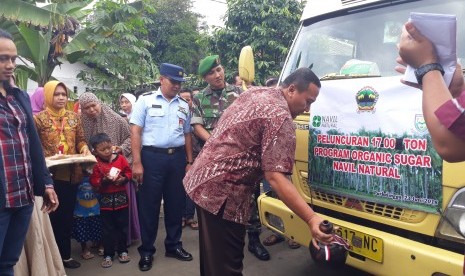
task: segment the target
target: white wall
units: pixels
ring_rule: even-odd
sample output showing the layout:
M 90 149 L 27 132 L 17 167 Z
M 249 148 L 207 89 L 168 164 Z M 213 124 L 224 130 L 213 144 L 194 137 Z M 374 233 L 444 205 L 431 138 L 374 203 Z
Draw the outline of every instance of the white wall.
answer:
M 64 62 L 61 66 L 57 66 L 54 71 L 52 75 L 53 77 L 62 82 L 72 91 L 76 85 L 78 94 L 79 95 L 84 92 L 85 92 L 86 86 L 83 82 L 79 81 L 76 76 L 80 71 L 88 68 L 84 64 L 80 63 L 69 64 L 69 62 Z M 33 81 L 29 79 L 27 86 L 27 93 L 32 94 L 38 86 L 37 82 Z

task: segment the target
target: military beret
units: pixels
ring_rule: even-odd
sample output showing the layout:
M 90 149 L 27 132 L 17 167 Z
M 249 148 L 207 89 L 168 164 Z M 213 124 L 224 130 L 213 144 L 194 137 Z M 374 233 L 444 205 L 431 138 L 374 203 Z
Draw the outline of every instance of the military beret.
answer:
M 204 76 L 213 68 L 221 64 L 218 55 L 212 55 L 206 57 L 200 61 L 198 69 L 198 74 L 203 77 Z

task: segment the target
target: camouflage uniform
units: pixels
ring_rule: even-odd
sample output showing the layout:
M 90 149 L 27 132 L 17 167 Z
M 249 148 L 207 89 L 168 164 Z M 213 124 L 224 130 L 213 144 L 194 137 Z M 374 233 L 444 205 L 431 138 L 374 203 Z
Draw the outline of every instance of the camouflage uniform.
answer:
M 213 91 L 209 85 L 203 90 L 193 97 L 193 114 L 191 120 L 191 125 L 201 124 L 210 134 L 216 126 L 225 109 L 230 106 L 239 96 L 242 91 L 242 89 L 226 83 L 226 86 L 219 95 L 219 91 Z M 254 205 L 252 208 L 252 212 L 251 217 L 247 226 L 247 233 L 261 233 L 261 225 L 258 213 L 257 199 L 259 194 L 258 190 L 254 195 Z M 198 156 L 198 152 L 194 152 L 194 156 Z M 202 147 L 204 142 L 199 139 Z
M 191 125 L 197 124 L 201 124 L 207 131 L 211 133 L 216 126 L 219 120 L 225 109 L 231 105 L 239 96 L 242 91 L 241 89 L 237 87 L 232 85 L 226 84 L 226 86 L 221 92 L 221 94 L 218 93 L 221 91 L 214 91 L 208 86 L 198 94 L 194 96 L 193 101 L 193 115 L 191 119 Z

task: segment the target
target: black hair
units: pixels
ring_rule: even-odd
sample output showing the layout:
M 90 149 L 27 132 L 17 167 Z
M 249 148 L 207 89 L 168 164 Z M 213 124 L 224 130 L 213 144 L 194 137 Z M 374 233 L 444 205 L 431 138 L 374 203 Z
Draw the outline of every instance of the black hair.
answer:
M 8 32 L 2 29 L 0 29 L 0 38 L 7 39 L 13 41 L 13 36 Z M 6 80 L 2 82 L 2 84 L 5 90 L 9 93 L 13 87 L 11 85 L 9 80 Z
M 2 29 L 0 29 L 0 38 L 3 38 L 8 39 L 12 41 L 13 41 L 13 36 L 9 33 L 6 31 Z
M 239 74 L 238 72 L 234 72 L 234 73 L 231 78 L 230 81 L 230 83 L 234 85 L 236 81 L 236 77 L 240 76 L 239 75 Z
M 288 76 L 287 76 L 283 82 L 283 88 L 288 88 L 291 84 L 295 84 L 298 91 L 302 91 L 307 89 L 310 83 L 314 83 L 317 87 L 321 88 L 321 84 L 319 79 L 314 73 L 311 69 L 304 67 L 306 68 L 300 68 L 296 70 Z
M 89 144 L 91 145 L 92 149 L 94 149 L 95 150 L 98 145 L 102 143 L 107 142 L 111 143 L 111 140 L 109 136 L 105 133 L 98 133 L 94 135 L 89 139 Z
M 265 86 L 269 87 L 273 87 L 277 85 L 278 81 L 278 78 L 276 77 L 269 77 L 265 82 Z
M 178 93 L 178 95 L 182 93 L 189 93 L 192 98 L 193 94 L 193 93 L 191 88 L 187 87 L 183 87 Z
M 192 93 L 192 88 L 191 88 L 187 86 L 185 87 L 183 87 L 181 88 L 179 93 L 182 93 L 187 92 Z

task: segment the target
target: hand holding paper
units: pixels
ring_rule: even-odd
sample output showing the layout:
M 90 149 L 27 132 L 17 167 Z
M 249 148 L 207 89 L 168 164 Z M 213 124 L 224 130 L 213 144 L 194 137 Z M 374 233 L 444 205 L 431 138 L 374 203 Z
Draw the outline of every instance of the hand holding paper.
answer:
M 414 26 L 406 24 L 407 32 L 402 33 L 401 41 L 399 45 L 399 52 L 403 60 L 411 66 L 408 66 L 404 76 L 404 80 L 413 83 L 417 83 L 413 66 L 418 66 L 434 62 L 439 62 L 443 67 L 445 72 L 444 79 L 447 85 L 449 85 L 455 70 L 456 62 L 456 15 L 450 15 L 428 14 L 416 13 L 411 13 L 410 21 Z M 430 42 L 435 46 L 432 49 Z

